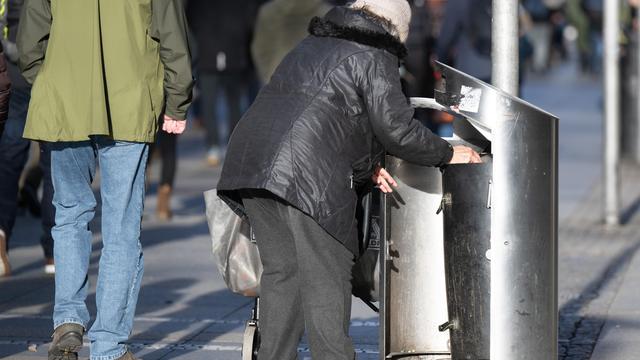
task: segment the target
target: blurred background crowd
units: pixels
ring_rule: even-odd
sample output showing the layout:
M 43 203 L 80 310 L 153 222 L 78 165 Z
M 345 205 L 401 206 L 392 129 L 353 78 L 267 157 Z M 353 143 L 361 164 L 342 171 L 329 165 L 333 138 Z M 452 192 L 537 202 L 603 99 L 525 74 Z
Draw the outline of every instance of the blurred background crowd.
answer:
M 197 80 L 196 101 L 190 113 L 194 125 L 204 135 L 207 148 L 206 162 L 211 166 L 218 166 L 224 158 L 226 144 L 235 125 L 286 54 L 307 35 L 308 22 L 315 16 L 322 16 L 333 6 L 347 4 L 347 0 L 239 0 L 235 1 L 183 0 L 192 35 L 194 67 Z M 407 45 L 409 55 L 401 69 L 404 88 L 407 96 L 433 97 L 439 76 L 434 67 L 434 61 L 440 61 L 487 82 L 491 82 L 491 0 L 409 0 L 413 11 L 412 23 Z M 569 61 L 577 62 L 583 77 L 597 77 L 601 75 L 603 49 L 602 40 L 603 0 L 521 0 L 520 13 L 520 82 L 525 82 L 528 74 L 543 75 L 556 66 Z M 637 41 L 635 15 L 636 0 L 623 1 L 620 39 L 623 51 L 623 71 L 635 72 Z M 452 135 L 451 116 L 441 112 L 422 110 L 415 115 L 435 132 L 443 136 Z M 160 195 L 159 213 L 170 217 L 170 211 Z M 166 180 L 160 180 L 170 187 L 173 180 L 169 175 Z M 175 150 L 175 140 L 165 142 Z
M 314 16 L 322 16 L 333 6 L 348 3 L 343 0 L 233 0 L 183 0 L 191 32 L 191 41 L 196 79 L 195 102 L 190 111 L 190 131 L 201 133 L 207 148 L 205 163 L 217 168 L 224 159 L 226 144 L 235 125 L 285 55 L 306 36 L 309 22 Z M 434 69 L 434 61 L 441 61 L 487 82 L 491 80 L 491 0 L 409 0 L 414 12 L 408 41 L 409 57 L 400 69 L 407 96 L 433 97 L 433 90 L 439 80 L 439 75 Z M 0 142 L 0 153 L 6 153 L 8 160 L 0 161 L 0 241 L 0 259 L 6 262 L 2 276 L 11 273 L 6 251 L 16 215 L 27 211 L 42 217 L 43 229 L 42 243 L 45 260 L 45 272 L 53 273 L 51 229 L 53 213 L 50 203 L 51 192 L 46 147 L 36 152 L 37 146 L 21 138 L 20 119 L 23 128 L 29 96 L 28 85 L 21 78 L 15 64 L 14 41 L 22 0 L 9 1 L 9 10 L 6 16 L 4 46 L 14 86 L 10 116 L 17 125 L 15 131 L 6 131 Z M 554 67 L 565 62 L 575 61 L 583 77 L 596 77 L 601 75 L 603 0 L 522 0 L 520 8 L 520 80 L 524 83 L 529 75 L 545 75 Z M 178 137 L 161 131 L 152 158 L 161 160 L 156 213 L 158 218 L 169 221 L 172 216 L 170 201 L 176 178 Z M 636 11 L 637 1 L 628 0 L 621 8 L 622 79 L 630 79 L 624 72 L 635 72 L 638 49 Z M 451 135 L 451 115 L 425 110 L 415 115 L 435 132 L 443 136 Z M 623 81 L 623 97 L 637 90 Z M 44 183 L 44 191 L 38 189 Z
M 224 157 L 225 145 L 236 122 L 285 55 L 306 35 L 309 21 L 313 16 L 321 16 L 335 5 L 343 5 L 348 1 L 298 0 L 242 0 L 231 2 L 203 0 L 184 0 L 194 42 L 194 65 L 198 78 L 196 106 L 192 109 L 192 116 L 205 135 L 208 148 L 207 163 L 216 167 Z M 491 82 L 491 0 L 409 0 L 414 12 L 408 44 L 409 56 L 401 70 L 407 96 L 431 97 L 438 78 L 433 66 L 435 60 L 451 65 L 477 78 Z M 597 76 L 601 74 L 603 1 L 597 0 L 522 0 L 520 10 L 520 38 L 521 82 L 526 81 L 527 73 L 544 74 L 562 62 L 577 61 L 584 76 Z M 635 45 L 633 1 L 629 1 L 622 8 L 621 41 L 628 54 Z M 433 130 L 444 136 L 451 134 L 449 123 L 452 119 L 445 114 L 425 112 L 416 115 Z

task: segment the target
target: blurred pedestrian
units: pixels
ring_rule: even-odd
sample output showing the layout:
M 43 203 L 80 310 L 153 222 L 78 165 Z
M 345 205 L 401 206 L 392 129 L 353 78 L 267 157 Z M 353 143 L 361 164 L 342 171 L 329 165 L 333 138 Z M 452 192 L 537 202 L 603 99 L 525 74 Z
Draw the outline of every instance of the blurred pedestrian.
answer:
M 532 71 L 542 73 L 547 70 L 549 65 L 552 36 L 551 12 L 543 0 L 523 0 L 523 6 L 532 22 L 531 27 L 528 31 L 527 34 L 533 48 Z
M 256 21 L 253 39 L 251 46 L 251 54 L 261 83 L 266 84 L 275 70 L 287 53 L 293 49 L 296 45 L 308 35 L 308 23 L 314 16 L 323 16 L 331 9 L 330 5 L 323 0 L 271 0 L 260 7 Z
M 406 42 L 408 53 L 404 63 L 403 83 L 406 90 L 406 94 L 411 97 L 415 96 L 432 97 L 434 87 L 433 68 L 430 61 L 432 48 L 432 31 L 430 15 L 424 0 L 419 0 L 410 2 L 412 13 L 409 35 Z
M 584 9 L 581 4 L 582 0 L 568 0 L 565 9 L 565 13 L 570 24 L 576 29 L 577 35 L 576 43 L 579 57 L 580 67 L 583 73 L 587 73 L 591 72 L 591 46 L 589 24 L 589 20 Z
M 4 137 L 5 124 L 6 124 L 8 116 L 8 103 L 10 94 L 11 82 L 7 73 L 7 67 L 2 43 L 0 45 L 0 139 L 5 138 Z M 5 276 L 10 274 L 10 265 L 7 252 L 8 250 L 7 235 L 5 230 L 0 226 L 0 276 Z M 4 156 L 5 152 L 2 148 L 2 141 L 0 140 L 0 156 Z M 4 159 L 0 159 L 1 163 L 5 163 Z M 1 187 L 0 189 L 4 188 L 4 180 Z M 2 10 L 6 12 L 6 9 Z
M 187 4 L 187 16 L 198 47 L 198 61 L 196 65 L 198 76 L 198 86 L 201 98 L 201 112 L 206 131 L 206 142 L 208 147 L 207 162 L 213 166 L 217 166 L 223 157 L 229 139 L 229 135 L 241 117 L 243 100 L 248 97 L 253 73 L 253 67 L 250 55 L 250 46 L 258 3 L 257 0 L 216 1 L 208 0 L 189 0 Z
M 24 6 L 17 39 L 20 66 L 27 81 L 34 83 L 24 136 L 30 139 L 50 142 L 52 178 L 54 187 L 55 223 L 53 230 L 56 270 L 53 338 L 48 354 L 49 360 L 76 359 L 90 318 L 85 302 L 89 287 L 88 277 L 92 240 L 89 224 L 94 216 L 97 203 L 91 186 L 98 162 L 101 168 L 102 232 L 102 247 L 96 293 L 97 316 L 88 334 L 91 344 L 90 355 L 93 360 L 115 359 L 126 360 L 135 359 L 125 344 L 131 333 L 143 269 L 140 231 L 144 197 L 144 177 L 149 143 L 155 141 L 160 113 L 165 108 L 163 130 L 180 134 L 185 128 L 185 116 L 190 102 L 192 79 L 185 16 L 180 0 L 152 0 L 131 6 L 130 0 L 67 0 L 63 1 L 27 0 Z
M 6 124 L 6 131 L 0 138 L 0 198 L 0 276 L 8 276 L 11 272 L 9 260 L 7 252 L 17 214 L 19 191 L 23 202 L 28 206 L 34 215 L 41 217 L 42 221 L 42 229 L 41 244 L 44 254 L 44 272 L 52 275 L 55 271 L 53 253 L 53 239 L 51 235 L 55 211 L 51 202 L 53 191 L 50 174 L 49 151 L 47 146 L 43 142 L 39 147 L 40 155 L 33 172 L 26 177 L 25 185 L 19 190 L 19 183 L 30 153 L 31 141 L 22 137 L 25 126 L 31 87 L 21 75 L 17 64 L 18 58 L 17 48 L 15 44 L 20 15 L 23 4 L 23 0 L 7 0 L 0 7 L 0 29 L 3 29 L 2 38 L 2 44 L 6 51 L 2 61 L 6 61 L 7 69 L 12 85 L 12 94 L 9 104 L 8 118 Z M 43 192 L 42 201 L 38 200 L 37 192 L 42 179 Z
M 492 69 L 491 60 L 492 18 L 492 0 L 449 0 L 446 5 L 445 14 L 438 40 L 437 49 L 437 56 L 438 60 L 454 66 L 459 70 L 488 83 L 491 83 L 491 73 Z
M 550 66 L 554 65 L 558 61 L 556 60 L 564 61 L 568 59 L 569 55 L 567 44 L 565 40 L 565 32 L 567 25 L 567 21 L 564 10 L 566 5 L 566 0 L 546 0 L 545 3 L 550 12 L 549 20 L 552 29 L 551 42 L 550 62 Z
M 0 44 L 0 109 L 0 137 L 2 137 L 7 119 L 8 115 L 8 105 L 10 96 L 11 88 L 11 82 L 7 72 L 7 68 L 3 46 L 4 45 Z M 6 15 L 6 8 L 4 12 Z M 0 12 L 0 18 L 2 15 Z
M 359 0 L 347 7 L 336 7 L 323 18 L 313 18 L 309 28 L 311 34 L 287 55 L 238 125 L 232 137 L 217 192 L 235 209 L 247 216 L 254 231 L 264 269 L 261 280 L 260 330 L 261 340 L 258 358 L 262 360 L 295 359 L 301 335 L 306 331 L 313 359 L 354 360 L 353 346 L 348 333 L 351 304 L 351 270 L 358 245 L 355 212 L 358 188 L 374 186 L 371 176 L 383 191 L 389 192 L 395 182 L 379 165 L 386 150 L 396 156 L 421 165 L 438 166 L 453 162 L 479 161 L 478 155 L 467 147 L 453 147 L 416 121 L 400 85 L 399 60 L 405 57 L 411 10 L 406 0 Z
M 491 59 L 492 43 L 492 0 L 448 0 L 446 5 L 445 14 L 438 40 L 437 49 L 437 59 L 487 83 L 491 83 L 492 77 L 492 63 Z M 525 73 L 525 64 L 531 57 L 533 53 L 533 48 L 527 36 L 531 21 L 525 8 L 519 7 L 519 86 L 522 87 Z
M 155 151 L 159 156 L 161 161 L 160 178 L 157 191 L 156 218 L 162 221 L 168 221 L 172 218 L 171 201 L 171 196 L 173 191 L 177 166 L 177 146 L 178 136 L 175 134 L 171 134 L 160 130 L 155 143 L 150 148 L 149 164 Z
M 408 55 L 404 62 L 401 73 L 403 88 L 408 97 L 434 97 L 434 89 L 436 84 L 435 71 L 432 60 L 435 50 L 434 18 L 437 14 L 434 6 L 428 6 L 426 1 L 422 0 L 410 1 L 412 12 L 409 35 L 406 44 Z M 447 135 L 447 129 L 450 125 L 442 122 L 440 112 L 424 109 L 420 109 L 414 116 L 433 131 L 441 135 Z
M 604 54 L 602 32 L 603 26 L 604 6 L 603 1 L 597 0 L 582 0 L 582 7 L 584 10 L 588 20 L 589 26 L 590 55 L 589 63 L 589 67 L 592 72 L 597 74 L 601 72 L 602 67 L 601 66 L 603 54 Z

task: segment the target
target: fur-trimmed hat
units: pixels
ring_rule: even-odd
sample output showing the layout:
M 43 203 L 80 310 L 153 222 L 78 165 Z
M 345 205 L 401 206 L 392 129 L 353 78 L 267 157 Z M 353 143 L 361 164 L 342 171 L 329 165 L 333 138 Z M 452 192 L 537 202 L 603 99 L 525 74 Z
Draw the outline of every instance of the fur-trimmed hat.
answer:
M 397 33 L 392 35 L 397 36 L 403 44 L 407 39 L 409 31 L 409 26 L 411 19 L 411 8 L 407 0 L 355 0 L 350 6 L 351 8 L 368 10 L 377 16 L 387 20 L 394 26 Z

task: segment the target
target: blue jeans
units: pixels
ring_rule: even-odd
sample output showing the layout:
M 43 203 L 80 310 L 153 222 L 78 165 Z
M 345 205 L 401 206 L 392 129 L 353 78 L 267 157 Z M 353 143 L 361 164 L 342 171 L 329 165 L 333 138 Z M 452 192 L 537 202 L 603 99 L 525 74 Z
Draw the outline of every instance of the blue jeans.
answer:
M 101 170 L 102 232 L 103 248 L 99 263 L 96 297 L 97 312 L 96 319 L 88 333 L 91 344 L 91 360 L 111 360 L 122 356 L 126 351 L 125 342 L 130 336 L 143 270 L 143 258 L 140 240 L 141 222 L 143 211 L 145 169 L 148 152 L 148 144 L 115 141 L 102 137 L 95 137 L 91 141 L 51 143 L 51 165 L 54 190 L 53 202 L 56 210 L 56 221 L 52 232 L 54 240 L 54 252 L 56 267 L 55 284 L 54 329 L 65 323 L 77 323 L 87 328 L 90 317 L 85 301 L 89 287 L 87 274 L 91 255 L 92 235 L 88 225 L 94 216 L 97 202 L 91 187 L 98 162 Z

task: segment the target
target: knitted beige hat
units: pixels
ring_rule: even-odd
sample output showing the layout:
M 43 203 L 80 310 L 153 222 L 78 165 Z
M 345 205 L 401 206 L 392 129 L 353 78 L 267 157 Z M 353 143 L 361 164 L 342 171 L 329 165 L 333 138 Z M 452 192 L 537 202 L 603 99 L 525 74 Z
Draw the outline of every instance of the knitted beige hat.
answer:
M 397 31 L 397 34 L 391 34 L 397 36 L 403 44 L 407 39 L 409 31 L 409 25 L 411 18 L 411 9 L 407 0 L 357 0 L 350 5 L 351 8 L 358 9 L 364 8 L 370 11 L 374 14 L 389 21 L 394 26 Z

